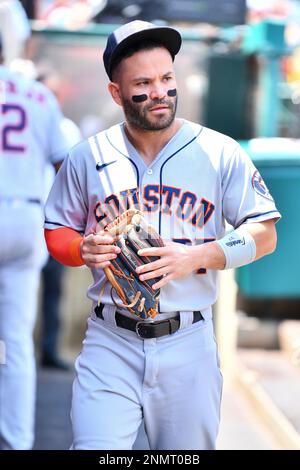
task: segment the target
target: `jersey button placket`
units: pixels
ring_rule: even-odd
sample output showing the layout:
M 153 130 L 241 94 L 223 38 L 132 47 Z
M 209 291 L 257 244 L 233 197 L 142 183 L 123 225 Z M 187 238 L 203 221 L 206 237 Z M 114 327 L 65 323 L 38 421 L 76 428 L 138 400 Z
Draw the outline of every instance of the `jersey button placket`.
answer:
M 153 178 L 154 172 L 152 168 L 147 168 L 147 169 L 144 173 L 143 177 L 142 178 L 140 192 L 141 190 L 141 194 L 143 194 L 145 186 L 146 186 L 152 183 L 153 182 Z

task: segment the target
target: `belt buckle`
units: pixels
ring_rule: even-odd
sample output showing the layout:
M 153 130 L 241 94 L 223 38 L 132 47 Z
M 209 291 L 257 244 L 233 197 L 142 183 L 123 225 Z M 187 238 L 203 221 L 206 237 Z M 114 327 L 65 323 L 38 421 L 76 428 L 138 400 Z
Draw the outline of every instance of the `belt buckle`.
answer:
M 144 322 L 146 321 L 137 321 L 135 326 L 135 330 L 138 337 L 142 339 L 148 339 L 142 336 L 141 335 L 139 331 L 139 326 L 142 325 L 149 324 L 149 323 L 153 324 L 154 323 L 153 319 L 152 321 Z

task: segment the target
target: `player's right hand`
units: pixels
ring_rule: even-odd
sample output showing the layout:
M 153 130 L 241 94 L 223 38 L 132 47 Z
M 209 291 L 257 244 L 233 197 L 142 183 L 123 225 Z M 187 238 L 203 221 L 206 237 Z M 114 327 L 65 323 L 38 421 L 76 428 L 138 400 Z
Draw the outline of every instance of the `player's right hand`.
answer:
M 120 253 L 120 248 L 114 245 L 114 238 L 106 232 L 102 231 L 95 234 L 90 234 L 84 237 L 81 243 L 80 249 L 82 258 L 87 266 L 91 268 L 100 268 L 102 269 L 110 265 L 110 260 L 116 258 L 118 253 Z

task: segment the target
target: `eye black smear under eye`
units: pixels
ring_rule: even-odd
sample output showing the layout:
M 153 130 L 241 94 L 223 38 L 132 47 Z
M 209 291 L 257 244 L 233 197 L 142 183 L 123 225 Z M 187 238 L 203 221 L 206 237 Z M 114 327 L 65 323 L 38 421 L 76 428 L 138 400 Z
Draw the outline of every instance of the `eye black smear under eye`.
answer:
M 145 94 L 140 94 L 142 95 L 133 95 L 132 97 L 132 101 L 139 103 L 147 100 L 148 98 L 149 97 Z
M 169 94 L 167 95 L 173 97 L 177 95 L 177 89 L 170 89 L 172 90 L 168 90 L 167 94 Z

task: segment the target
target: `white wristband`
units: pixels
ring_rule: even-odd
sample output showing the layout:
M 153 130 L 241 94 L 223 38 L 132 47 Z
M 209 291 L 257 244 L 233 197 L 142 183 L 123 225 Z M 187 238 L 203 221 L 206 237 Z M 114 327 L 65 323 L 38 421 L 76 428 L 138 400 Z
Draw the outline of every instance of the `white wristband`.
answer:
M 221 239 L 217 241 L 217 242 L 222 249 L 224 253 L 226 261 L 225 269 L 236 268 L 243 266 L 250 263 L 255 260 L 256 254 L 256 245 L 255 241 L 252 236 L 247 230 L 241 227 L 226 235 Z

